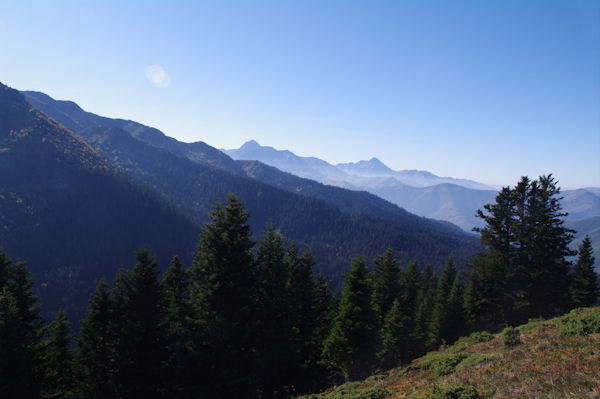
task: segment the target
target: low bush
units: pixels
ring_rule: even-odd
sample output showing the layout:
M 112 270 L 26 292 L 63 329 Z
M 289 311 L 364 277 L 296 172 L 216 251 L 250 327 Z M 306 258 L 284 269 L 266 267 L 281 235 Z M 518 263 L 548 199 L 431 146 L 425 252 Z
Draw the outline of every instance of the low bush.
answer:
M 519 330 L 514 327 L 506 327 L 502 332 L 502 342 L 505 347 L 509 348 L 517 346 L 522 343 Z
M 458 364 L 470 356 L 466 353 L 462 352 L 454 353 L 434 352 L 425 356 L 422 361 L 408 367 L 419 369 L 429 369 L 434 370 L 437 374 L 441 376 L 449 374 L 453 372 Z
M 351 392 L 337 392 L 328 398 L 332 399 L 384 399 L 391 394 L 389 391 L 385 389 L 377 387 L 378 388 L 371 388 L 359 391 Z
M 435 399 L 480 399 L 481 397 L 478 392 L 476 388 L 470 385 L 457 384 L 459 385 L 451 385 L 440 387 L 436 386 L 431 393 L 431 397 Z
M 575 336 L 573 335 L 585 336 L 594 333 L 600 333 L 600 308 L 585 309 L 585 308 L 573 309 L 568 315 L 567 315 L 562 318 L 562 325 L 559 333 L 563 336 Z

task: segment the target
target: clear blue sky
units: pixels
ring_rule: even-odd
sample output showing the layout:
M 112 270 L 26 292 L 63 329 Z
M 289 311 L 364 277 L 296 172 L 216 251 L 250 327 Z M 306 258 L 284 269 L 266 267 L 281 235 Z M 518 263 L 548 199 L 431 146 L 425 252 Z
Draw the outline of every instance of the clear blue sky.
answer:
M 394 169 L 424 169 L 443 176 L 468 178 L 495 185 L 515 184 L 521 175 L 556 174 L 563 188 L 600 186 L 600 1 L 530 1 L 248 1 L 17 1 L 0 1 L 0 81 L 16 89 L 43 91 L 55 98 L 74 100 L 87 110 L 106 116 L 131 119 L 159 128 L 169 135 L 188 142 L 201 140 L 216 147 L 236 148 L 249 139 L 302 155 L 319 157 L 334 163 L 377 157 Z

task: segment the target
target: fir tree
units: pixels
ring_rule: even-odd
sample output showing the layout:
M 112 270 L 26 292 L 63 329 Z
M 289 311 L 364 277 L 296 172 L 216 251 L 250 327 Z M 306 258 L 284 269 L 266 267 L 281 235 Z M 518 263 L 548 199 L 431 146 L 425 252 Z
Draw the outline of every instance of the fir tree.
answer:
M 89 306 L 86 317 L 81 323 L 79 336 L 76 340 L 78 351 L 76 358 L 79 396 L 92 399 L 108 399 L 118 397 L 115 381 L 116 366 L 115 342 L 117 333 L 112 319 L 113 315 L 113 305 L 107 283 L 102 279 L 97 286 L 89 301 Z
M 33 293 L 33 282 L 25 264 L 21 262 L 14 263 L 0 250 L 0 268 L 4 270 L 4 286 L 0 288 L 0 392 L 7 397 L 22 398 L 39 398 L 44 375 L 42 366 L 43 354 L 42 339 L 45 334 L 45 327 L 40 315 L 40 310 L 37 297 Z
M 591 306 L 596 303 L 600 290 L 596 274 L 594 270 L 594 265 L 595 259 L 593 255 L 593 251 L 590 238 L 586 236 L 579 247 L 577 263 L 575 263 L 574 270 L 571 281 L 570 290 L 571 303 L 573 307 L 580 307 Z
M 50 327 L 50 338 L 46 345 L 44 366 L 46 371 L 45 376 L 44 387 L 42 391 L 42 398 L 55 399 L 66 399 L 75 398 L 74 355 L 71 346 L 71 330 L 69 322 L 64 311 L 60 309 Z
M 167 359 L 166 347 L 167 339 L 165 321 L 165 300 L 158 276 L 158 265 L 149 252 L 145 249 L 135 253 L 137 261 L 130 272 L 119 274 L 113 293 L 114 309 L 113 318 L 117 329 L 115 353 L 118 391 L 123 398 L 161 398 L 165 396 L 164 366 Z
M 427 346 L 433 349 L 442 342 L 448 340 L 450 321 L 448 311 L 448 300 L 452 286 L 456 277 L 456 269 L 451 255 L 442 269 L 438 280 L 433 311 L 429 330 Z
M 266 398 L 289 396 L 293 378 L 293 348 L 289 345 L 292 338 L 291 301 L 289 294 L 290 272 L 289 263 L 285 261 L 285 250 L 283 242 L 283 237 L 270 226 L 266 232 L 258 247 L 256 264 L 259 281 L 259 294 L 260 336 L 258 346 L 261 361 L 262 379 L 262 396 Z
M 448 343 L 452 343 L 464 333 L 468 333 L 465 327 L 464 290 L 464 285 L 457 274 L 451 288 L 447 302 L 446 320 L 442 331 L 441 338 Z
M 549 317 L 565 311 L 568 304 L 568 273 L 570 266 L 567 257 L 574 254 L 569 248 L 573 232 L 563 226 L 566 214 L 560 211 L 560 190 L 551 174 L 532 181 L 524 176 L 514 189 L 505 186 L 497 196 L 495 204 L 486 204 L 478 213 L 485 223 L 485 227 L 473 230 L 481 232 L 481 241 L 487 248 L 486 252 L 475 258 L 472 264 L 471 280 L 465 294 L 471 321 L 475 326 L 496 329 L 506 322 L 516 324 L 538 316 Z
M 207 223 L 201 235 L 197 253 L 192 268 L 191 299 L 194 310 L 195 336 L 195 353 L 200 356 L 196 363 L 200 368 L 196 370 L 204 396 L 217 398 L 250 397 L 257 395 L 258 389 L 257 377 L 258 369 L 258 358 L 256 354 L 257 338 L 257 278 L 252 254 L 253 242 L 250 237 L 250 229 L 247 223 L 248 215 L 238 198 L 231 194 L 225 207 L 217 206 L 210 216 L 211 221 Z
M 333 323 L 332 329 L 325 342 L 324 349 L 324 356 L 339 370 L 346 380 L 363 378 L 371 372 L 375 355 L 375 344 L 377 336 L 376 319 L 372 304 L 372 289 L 369 284 L 368 273 L 364 258 L 358 258 L 353 261 L 352 267 L 347 277 L 343 291 L 338 313 Z
M 323 344 L 328 334 L 331 320 L 331 309 L 333 300 L 329 285 L 321 273 L 316 277 L 312 271 L 314 263 L 313 256 L 309 252 L 305 252 L 298 258 L 296 245 L 292 244 L 288 249 L 287 261 L 290 268 L 290 274 L 289 295 L 292 300 L 291 304 L 292 326 L 293 335 L 289 344 L 293 347 L 294 360 L 293 385 L 298 393 L 306 393 L 318 391 L 326 385 L 326 371 L 322 363 Z
M 190 321 L 193 314 L 189 298 L 189 274 L 187 270 L 183 269 L 178 257 L 176 255 L 164 274 L 161 284 L 165 296 L 166 306 L 165 323 L 167 339 L 167 364 L 165 368 L 165 378 L 168 382 L 167 387 L 167 397 L 184 399 L 194 397 L 196 390 L 193 383 L 194 378 L 192 373 L 193 367 L 193 354 L 192 349 L 193 335 Z
M 373 285 L 374 306 L 380 323 L 383 324 L 384 319 L 391 308 L 393 303 L 400 295 L 400 272 L 399 263 L 394 257 L 392 248 L 388 248 L 375 262 L 374 271 L 372 275 Z
M 403 333 L 405 336 L 400 342 L 404 342 L 404 347 L 402 351 L 402 362 L 406 362 L 414 358 L 416 354 L 416 349 L 418 345 L 412 341 L 415 328 L 415 321 L 417 310 L 418 284 L 420 277 L 418 270 L 418 261 L 413 261 L 407 265 L 406 270 L 402 273 L 401 284 L 400 307 L 403 319 L 402 324 L 405 329 Z
M 414 350 L 416 355 L 420 355 L 428 350 L 433 348 L 428 346 L 428 340 L 435 303 L 437 283 L 437 278 L 432 269 L 431 265 L 427 264 L 421 274 L 417 284 L 418 289 L 415 318 L 414 329 L 411 335 L 411 340 L 414 345 Z
M 403 314 L 401 309 L 399 300 L 395 299 L 385 318 L 385 322 L 381 331 L 381 335 L 382 349 L 376 354 L 381 363 L 381 367 L 388 369 L 400 364 L 405 355 L 406 340 L 409 340 L 406 327 L 404 323 L 406 319 Z
M 561 212 L 560 199 L 560 189 L 551 175 L 539 177 L 539 182 L 532 182 L 530 192 L 529 211 L 532 222 L 532 234 L 529 273 L 531 280 L 530 294 L 532 306 L 532 316 L 550 317 L 564 312 L 568 309 L 569 301 L 569 271 L 571 266 L 566 257 L 576 255 L 575 251 L 570 250 L 569 245 L 573 238 L 573 231 L 563 226 L 566 213 Z

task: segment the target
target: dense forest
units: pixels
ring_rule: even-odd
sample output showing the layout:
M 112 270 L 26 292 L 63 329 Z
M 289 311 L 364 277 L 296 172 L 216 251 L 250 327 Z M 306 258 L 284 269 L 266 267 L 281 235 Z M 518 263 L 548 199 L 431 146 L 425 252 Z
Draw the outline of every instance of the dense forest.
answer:
M 191 265 L 185 268 L 176 256 L 161 277 L 158 265 L 148 249 L 138 250 L 133 268 L 120 271 L 111 283 L 101 280 L 90 298 L 88 311 L 75 338 L 63 310 L 48 324 L 42 320 L 31 277 L 24 262 L 13 262 L 4 252 L 0 252 L 0 391 L 9 398 L 175 398 L 289 397 L 298 394 L 318 391 L 330 385 L 367 376 L 374 371 L 397 366 L 472 331 L 484 329 L 495 331 L 526 319 L 560 314 L 574 307 L 596 304 L 599 292 L 590 240 L 583 240 L 573 265 L 569 258 L 576 254 L 568 248 L 573 232 L 565 228 L 559 200 L 560 191 L 551 175 L 536 180 L 522 179 L 514 188 L 506 187 L 479 214 L 486 224 L 479 231 L 486 250 L 478 255 L 464 274 L 458 273 L 451 256 L 438 274 L 428 264 L 421 268 L 416 261 L 401 265 L 390 248 L 380 255 L 371 271 L 364 257 L 354 258 L 341 293 L 333 293 L 324 277 L 313 273 L 313 257 L 306 251 L 302 253 L 271 226 L 266 229 L 259 243 L 253 241 L 246 210 L 238 198 L 230 194 L 227 204 L 216 206 L 203 230 Z

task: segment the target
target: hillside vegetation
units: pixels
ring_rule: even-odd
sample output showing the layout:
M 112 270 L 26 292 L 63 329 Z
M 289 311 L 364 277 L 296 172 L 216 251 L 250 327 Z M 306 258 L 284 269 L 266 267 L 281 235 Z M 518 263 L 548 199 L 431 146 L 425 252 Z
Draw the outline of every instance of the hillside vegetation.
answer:
M 563 316 L 547 320 L 533 320 L 514 329 L 505 329 L 503 333 L 494 334 L 478 332 L 462 338 L 453 345 L 428 354 L 405 365 L 391 370 L 384 374 L 372 376 L 363 381 L 350 382 L 333 388 L 321 394 L 316 394 L 306 397 L 311 399 L 326 398 L 333 399 L 350 398 L 359 399 L 394 398 L 461 398 L 465 399 L 486 398 L 600 398 L 600 307 L 578 308 Z

